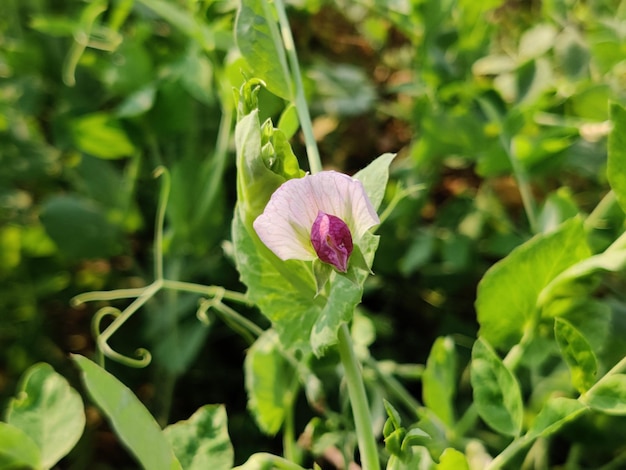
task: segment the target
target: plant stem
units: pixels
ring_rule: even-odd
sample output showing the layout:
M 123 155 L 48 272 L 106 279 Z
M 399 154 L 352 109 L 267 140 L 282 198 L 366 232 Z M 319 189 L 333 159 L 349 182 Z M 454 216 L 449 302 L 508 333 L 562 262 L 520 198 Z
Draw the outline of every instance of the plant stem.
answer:
M 364 470 L 379 470 L 380 466 L 378 456 L 376 439 L 373 432 L 370 412 L 367 398 L 362 378 L 360 367 L 353 349 L 350 333 L 347 324 L 343 323 L 338 332 L 338 345 L 341 361 L 343 366 L 355 424 L 358 444 L 361 458 L 361 463 Z
M 294 40 L 292 35 L 283 0 L 274 0 L 280 26 L 283 42 L 288 58 L 293 82 L 295 86 L 295 94 L 294 98 L 298 116 L 304 137 L 307 154 L 310 170 L 312 174 L 316 173 L 322 170 L 322 166 L 318 148 L 314 135 L 309 110 L 304 91 L 303 82 L 296 50 Z

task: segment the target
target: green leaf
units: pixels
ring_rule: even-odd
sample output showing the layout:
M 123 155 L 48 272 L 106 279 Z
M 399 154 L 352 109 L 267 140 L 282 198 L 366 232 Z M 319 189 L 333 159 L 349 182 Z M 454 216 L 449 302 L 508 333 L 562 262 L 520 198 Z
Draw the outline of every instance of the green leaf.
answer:
M 607 175 L 609 183 L 616 196 L 618 202 L 625 213 L 626 211 L 626 110 L 623 106 L 617 103 L 611 103 L 610 108 L 610 116 L 613 126 L 608 138 L 608 152 Z
M 448 426 L 452 426 L 454 422 L 454 409 L 453 402 L 456 390 L 456 373 L 457 368 L 456 353 L 453 340 L 449 337 L 439 337 L 433 344 L 426 365 L 422 379 L 422 391 L 424 404 L 429 408 Z
M 85 418 L 83 404 L 79 394 L 72 388 L 64 377 L 54 371 L 50 365 L 43 363 L 38 363 L 28 369 L 22 377 L 17 396 L 9 401 L 6 416 L 7 423 L 22 430 L 38 447 L 41 453 L 41 465 L 45 468 L 51 468 L 74 447 L 82 435 L 85 424 Z
M 375 210 L 378 210 L 384 197 L 387 185 L 389 173 L 389 167 L 396 155 L 389 153 L 385 153 L 374 160 L 366 167 L 356 173 L 353 177 L 361 182 Z
M 37 444 L 21 429 L 12 425 L 6 423 L 0 422 L 0 469 L 28 469 L 32 468 L 37 469 L 42 468 L 41 453 Z
M 556 318 L 554 327 L 556 341 L 563 357 L 570 369 L 572 384 L 581 394 L 587 391 L 595 382 L 597 371 L 597 359 L 587 340 L 584 335 L 569 322 L 561 318 Z
M 168 441 L 157 423 L 140 401 L 128 388 L 112 375 L 85 357 L 72 354 L 72 358 L 82 371 L 82 378 L 88 393 L 110 422 L 116 434 L 143 467 L 153 470 L 165 470 L 182 469 L 181 465 L 176 458 Z
M 293 104 L 289 104 L 282 113 L 279 119 L 277 126 L 283 133 L 286 139 L 291 139 L 295 134 L 299 128 L 300 125 L 297 113 L 297 107 Z
M 483 277 L 478 286 L 476 305 L 477 314 L 480 325 L 480 335 L 495 347 L 508 349 L 518 342 L 523 332 L 525 325 L 536 313 L 537 303 L 540 293 L 557 276 L 571 266 L 591 255 L 581 221 L 577 217 L 564 223 L 554 232 L 537 235 L 511 252 L 508 256 L 491 267 Z
M 288 363 L 281 352 L 276 332 L 270 329 L 258 338 L 249 350 L 244 363 L 246 389 L 248 394 L 248 406 L 260 428 L 267 434 L 274 435 L 279 431 L 283 423 L 287 410 L 293 403 L 293 389 L 295 374 L 293 367 Z
M 237 174 L 238 206 L 245 216 L 246 222 L 250 224 L 258 215 L 262 213 L 273 192 L 288 179 L 284 176 L 276 173 L 267 167 L 261 156 L 262 148 L 262 141 L 261 128 L 258 115 L 258 108 L 243 117 L 237 124 L 235 132 L 235 142 L 237 149 Z
M 626 416 L 626 374 L 617 374 L 603 377 L 587 394 L 584 401 L 588 406 L 595 410 L 611 415 Z
M 44 203 L 40 217 L 47 233 L 63 254 L 71 258 L 89 258 L 106 257 L 120 253 L 123 247 L 120 227 L 109 222 L 101 206 L 87 199 L 72 195 L 52 197 Z
M 171 445 L 180 463 L 185 470 L 229 470 L 233 468 L 234 452 L 228 433 L 226 410 L 223 405 L 205 405 L 197 410 L 188 420 L 178 422 L 165 428 L 164 433 Z
M 538 299 L 538 305 L 543 306 L 549 301 L 557 297 L 567 297 L 571 296 L 575 288 L 575 283 L 580 284 L 589 277 L 599 272 L 619 272 L 626 268 L 626 249 L 619 250 L 609 250 L 587 258 L 573 265 L 554 278 L 541 292 Z
M 564 397 L 553 397 L 548 400 L 534 420 L 526 435 L 531 438 L 544 437 L 558 430 L 565 424 L 575 419 L 588 408 L 578 400 Z
M 96 157 L 107 159 L 119 159 L 133 155 L 137 151 L 119 122 L 111 116 L 105 113 L 95 113 L 75 119 L 72 123 L 71 130 L 76 147 L 83 152 Z
M 475 343 L 472 351 L 471 372 L 471 381 L 475 405 L 480 416 L 489 426 L 500 433 L 512 436 L 517 436 L 521 430 L 523 414 L 523 404 L 519 385 L 513 374 L 505 365 L 485 339 L 479 337 Z
M 296 464 L 281 457 L 267 453 L 255 453 L 243 464 L 234 468 L 233 470 L 306 470 L 303 468 Z
M 440 461 L 435 467 L 436 470 L 469 470 L 469 466 L 466 458 L 464 454 L 457 450 L 453 448 L 446 448 L 440 458 Z
M 272 3 L 262 0 L 243 0 L 237 14 L 235 29 L 237 46 L 251 68 L 254 76 L 258 77 L 264 81 L 268 89 L 274 94 L 287 100 L 291 100 L 291 81 L 286 57 Z

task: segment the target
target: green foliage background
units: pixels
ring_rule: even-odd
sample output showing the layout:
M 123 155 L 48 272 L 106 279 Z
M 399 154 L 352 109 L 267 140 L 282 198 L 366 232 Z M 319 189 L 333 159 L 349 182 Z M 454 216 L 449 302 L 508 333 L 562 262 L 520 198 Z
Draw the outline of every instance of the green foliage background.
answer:
M 384 152 L 398 152 L 383 207 L 408 190 L 379 230 L 380 244 L 361 307 L 374 324 L 376 339 L 362 342 L 447 424 L 473 400 L 466 365 L 474 353 L 484 374 L 505 374 L 487 346 L 471 349 L 479 331 L 501 353 L 521 339 L 527 317 L 554 274 L 606 249 L 624 230 L 624 133 L 607 142 L 611 122 L 625 122 L 626 3 L 617 0 L 475 1 L 295 0 L 287 4 L 324 166 L 353 174 Z M 230 225 L 237 195 L 233 137 L 237 111 L 233 93 L 251 71 L 238 54 L 234 34 L 237 1 L 95 0 L 6 0 L 0 6 L 0 410 L 15 395 L 20 375 L 34 363 L 46 360 L 80 389 L 77 372 L 67 358 L 68 352 L 89 355 L 95 350 L 89 324 L 96 307 L 71 307 L 70 298 L 84 291 L 143 286 L 152 281 L 154 223 L 159 184 L 151 175 L 157 165 L 167 166 L 173 178 L 165 231 L 165 276 L 243 291 L 233 258 Z M 142 399 L 161 425 L 185 419 L 206 403 L 225 403 L 237 464 L 261 449 L 279 452 L 279 441 L 263 435 L 246 410 L 243 363 L 248 342 L 219 320 L 202 327 L 194 315 L 199 295 L 165 293 L 149 304 L 113 340 L 115 348 L 130 355 L 138 346 L 149 348 L 155 360 L 141 372 L 111 364 L 110 369 Z M 592 349 L 605 369 L 626 354 L 623 263 L 610 267 L 606 258 L 588 269 L 610 273 L 566 288 L 583 295 L 551 304 L 549 317 L 577 310 L 557 326 L 558 346 L 565 350 L 572 342 Z M 583 467 L 611 461 L 625 437 L 623 418 L 590 415 L 564 430 L 548 454 L 557 465 L 576 453 Z M 532 361 L 549 353 L 537 342 L 522 362 L 526 375 L 539 374 L 541 387 L 531 388 L 532 376 L 520 389 L 537 414 L 551 390 L 569 386 L 566 370 L 577 371 L 576 389 L 590 388 L 590 359 L 564 353 L 569 370 L 543 363 L 548 370 L 532 370 Z M 62 465 L 85 469 L 95 460 L 108 469 L 134 465 L 92 408 L 85 435 Z M 260 122 L 271 116 L 277 124 L 283 105 L 281 87 L 259 92 Z M 511 414 L 493 426 L 507 435 L 519 431 L 523 418 L 515 402 Z M 311 365 L 330 387 L 337 379 L 327 372 L 332 356 Z M 302 166 L 306 168 L 303 143 L 298 133 L 290 140 Z M 307 405 L 296 407 L 300 428 L 309 420 Z M 254 308 L 243 312 L 261 326 L 269 324 Z M 442 384 L 459 382 L 455 397 L 438 389 Z M 558 415 L 571 402 L 558 402 L 544 413 Z M 494 448 L 504 447 L 503 437 L 491 434 L 486 441 Z M 509 285 L 497 295 L 479 295 L 496 288 L 504 277 Z M 452 359 L 447 334 L 453 339 L 459 359 Z M 531 256 L 538 256 L 546 268 L 537 272 Z M 605 198 L 610 184 L 617 192 L 617 201 Z M 486 270 L 511 253 L 510 257 L 484 277 Z M 607 172 L 607 145 L 615 151 Z M 512 251 L 538 233 L 544 234 L 518 250 Z M 416 380 L 429 359 L 422 383 Z

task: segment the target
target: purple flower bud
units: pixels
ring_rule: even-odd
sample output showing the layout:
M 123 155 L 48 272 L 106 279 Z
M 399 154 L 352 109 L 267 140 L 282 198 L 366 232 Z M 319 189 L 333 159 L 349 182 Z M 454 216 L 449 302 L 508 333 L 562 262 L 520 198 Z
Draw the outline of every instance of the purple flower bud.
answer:
M 344 221 L 338 217 L 319 211 L 311 229 L 311 242 L 320 260 L 324 262 L 333 265 L 339 272 L 346 272 L 349 257 L 353 249 L 353 245 L 351 233 L 348 227 Z

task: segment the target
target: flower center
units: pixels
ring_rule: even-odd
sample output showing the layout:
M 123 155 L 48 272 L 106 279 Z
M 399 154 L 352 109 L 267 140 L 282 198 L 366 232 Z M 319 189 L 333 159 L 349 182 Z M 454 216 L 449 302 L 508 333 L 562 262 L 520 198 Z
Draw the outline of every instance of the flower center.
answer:
M 319 211 L 311 229 L 311 242 L 320 260 L 324 262 L 333 265 L 339 272 L 346 272 L 349 257 L 353 249 L 353 245 L 351 233 L 347 225 L 341 218 Z

